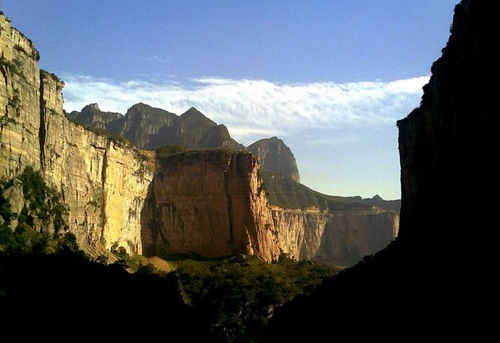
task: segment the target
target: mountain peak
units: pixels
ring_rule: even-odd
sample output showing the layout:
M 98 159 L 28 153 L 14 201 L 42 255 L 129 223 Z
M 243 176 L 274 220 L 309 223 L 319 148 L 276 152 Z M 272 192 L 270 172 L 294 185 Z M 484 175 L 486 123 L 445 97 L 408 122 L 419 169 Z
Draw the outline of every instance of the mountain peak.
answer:
M 247 149 L 256 155 L 263 168 L 275 173 L 283 173 L 300 184 L 300 178 L 296 162 L 295 157 L 288 146 L 283 141 L 274 135 L 273 137 L 261 139 L 248 146 Z
M 84 111 L 85 109 L 90 110 L 95 110 L 100 111 L 100 109 L 97 103 L 92 103 L 87 105 L 81 110 Z
M 143 109 L 148 109 L 152 107 L 144 103 L 140 102 L 133 105 L 129 108 L 129 112 L 131 110 L 139 110 L 139 111 Z
M 186 116 L 192 116 L 194 115 L 201 116 L 205 117 L 206 116 L 197 109 L 198 108 L 192 107 L 185 112 L 181 115 L 181 117 Z

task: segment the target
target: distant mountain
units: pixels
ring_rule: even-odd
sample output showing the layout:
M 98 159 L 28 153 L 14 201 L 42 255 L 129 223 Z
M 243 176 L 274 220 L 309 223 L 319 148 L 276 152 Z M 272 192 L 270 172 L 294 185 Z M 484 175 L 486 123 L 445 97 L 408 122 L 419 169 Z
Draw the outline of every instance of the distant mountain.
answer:
M 101 111 L 97 103 L 93 103 L 84 107 L 80 112 L 76 111 L 65 114 L 71 119 L 90 129 L 104 130 L 112 134 L 123 137 L 138 148 L 149 150 L 155 150 L 167 146 L 179 146 L 188 150 L 226 147 L 237 150 L 248 150 L 255 155 L 265 173 L 272 203 L 283 205 L 288 203 L 308 207 L 303 205 L 324 207 L 320 204 L 325 198 L 342 202 L 363 203 L 367 205 L 379 207 L 386 210 L 399 212 L 401 200 L 393 200 L 387 201 L 376 195 L 372 198 L 363 199 L 359 196 L 345 197 L 324 195 L 300 184 L 300 176 L 295 157 L 289 147 L 279 137 L 273 137 L 261 139 L 251 144 L 247 147 L 233 139 L 225 125 L 215 123 L 196 108 L 192 107 L 180 115 L 142 103 L 138 103 L 130 107 L 124 115 L 119 113 Z M 297 198 L 299 192 L 301 199 Z
M 399 213 L 401 202 L 400 200 L 385 200 L 377 195 L 372 198 L 363 198 L 359 196 L 354 196 L 348 197 L 327 195 L 313 190 L 306 186 L 281 173 L 274 173 L 263 169 L 262 176 L 269 191 L 268 193 L 270 204 L 285 208 L 300 208 L 302 209 L 315 207 L 321 210 L 327 210 L 331 212 L 341 210 L 348 208 L 351 210 L 369 209 L 376 207 L 389 212 Z
M 248 146 L 248 150 L 249 150 L 256 155 L 261 164 L 262 168 L 275 173 L 282 173 L 288 176 L 293 180 L 300 183 L 300 177 L 296 162 L 295 157 L 289 147 L 280 139 L 276 137 L 272 137 L 270 138 L 259 140 Z
M 73 111 L 67 114 L 68 117 L 78 122 L 84 126 L 90 126 L 101 129 L 106 129 L 106 125 L 110 122 L 120 119 L 123 116 L 119 113 L 111 112 L 105 112 L 101 111 L 97 103 L 93 103 L 84 107 L 81 112 Z
M 191 108 L 180 116 L 159 108 L 155 108 L 143 103 L 138 103 L 129 108 L 125 115 L 111 112 L 104 112 L 100 110 L 97 104 L 91 104 L 84 107 L 81 112 L 75 111 L 69 112 L 68 117 L 89 128 L 104 129 L 110 133 L 120 135 L 139 148 L 149 150 L 153 150 L 166 145 L 181 145 L 189 149 L 226 147 L 236 149 L 244 149 L 245 147 L 231 138 L 227 129 L 224 125 L 218 125 L 195 108 Z
M 267 170 L 276 173 L 281 173 L 300 183 L 300 177 L 295 158 L 289 147 L 279 138 L 273 137 L 259 140 L 247 147 L 233 139 L 225 125 L 217 124 L 208 118 L 200 111 L 193 107 L 188 110 L 180 116 L 162 109 L 152 107 L 143 103 L 136 104 L 129 108 L 125 115 L 113 112 L 103 112 L 99 108 L 97 103 L 86 105 L 80 112 L 76 111 L 67 114 L 68 117 L 88 128 L 100 129 L 123 137 L 138 148 L 149 150 L 154 150 L 167 145 L 179 145 L 189 149 L 212 148 L 225 147 L 238 150 L 248 150 L 255 154 L 262 167 Z

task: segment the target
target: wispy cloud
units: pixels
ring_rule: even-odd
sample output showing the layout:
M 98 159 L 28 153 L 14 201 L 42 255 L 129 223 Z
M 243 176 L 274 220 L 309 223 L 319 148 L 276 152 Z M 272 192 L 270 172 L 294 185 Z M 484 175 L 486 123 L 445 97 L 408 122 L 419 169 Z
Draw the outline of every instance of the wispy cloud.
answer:
M 215 122 L 226 125 L 232 137 L 245 144 L 264 137 L 292 134 L 304 129 L 336 129 L 346 126 L 394 126 L 397 120 L 407 115 L 411 109 L 419 105 L 423 86 L 429 80 L 427 76 L 389 82 L 357 82 L 341 84 L 327 82 L 321 83 L 306 83 L 282 84 L 261 80 L 244 79 L 238 80 L 213 77 L 171 82 L 155 83 L 140 81 L 117 82 L 113 80 L 76 75 L 62 75 L 65 82 L 64 94 L 66 111 L 80 110 L 89 103 L 98 103 L 102 111 L 125 113 L 129 107 L 140 102 L 172 112 L 180 115 L 191 107 L 195 107 Z
M 146 60 L 150 62 L 165 63 L 170 63 L 170 61 L 169 57 L 165 56 L 153 55 L 154 56 L 147 57 Z

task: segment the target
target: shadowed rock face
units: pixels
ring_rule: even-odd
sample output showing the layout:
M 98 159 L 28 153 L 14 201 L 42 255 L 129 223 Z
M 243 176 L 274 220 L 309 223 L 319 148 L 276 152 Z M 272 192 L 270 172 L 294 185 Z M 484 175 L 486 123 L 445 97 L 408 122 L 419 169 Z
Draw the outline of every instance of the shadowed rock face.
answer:
M 286 146 L 282 140 L 276 137 L 266 139 L 262 139 L 248 146 L 248 150 L 255 154 L 260 162 L 263 169 L 265 169 L 275 173 L 281 173 L 289 177 L 296 182 L 300 182 L 300 177 L 295 158 L 289 147 Z
M 459 2 L 455 9 L 450 38 L 439 59 L 431 66 L 432 76 L 425 88 L 420 106 L 398 122 L 401 171 L 402 199 L 399 236 L 388 247 L 328 280 L 308 297 L 299 297 L 279 310 L 273 319 L 264 342 L 297 340 L 320 341 L 326 337 L 348 337 L 352 340 L 427 340 L 431 337 L 449 340 L 465 339 L 480 341 L 495 333 L 488 314 L 481 309 L 497 297 L 494 229 L 489 214 L 494 213 L 494 202 L 488 200 L 493 189 L 498 189 L 498 176 L 491 162 L 498 153 L 499 144 L 494 132 L 499 111 L 496 102 L 500 89 L 491 79 L 500 74 L 496 50 L 499 32 L 496 22 L 495 2 L 483 0 L 468 0 Z
M 491 4 L 486 0 L 464 1 L 456 7 L 450 38 L 441 57 L 431 66 L 432 77 L 424 89 L 421 105 L 403 119 L 398 122 L 402 188 L 402 214 L 401 223 L 404 227 L 400 239 L 412 245 L 433 243 L 435 250 L 443 249 L 446 255 L 454 254 L 461 255 L 470 248 L 472 243 L 481 245 L 485 243 L 484 233 L 470 230 L 484 226 L 484 217 L 476 215 L 489 207 L 485 202 L 496 177 L 488 162 L 497 153 L 498 143 L 496 139 L 494 119 L 499 111 L 495 104 L 499 87 L 491 83 L 491 78 L 498 73 L 500 65 L 495 57 L 494 41 L 498 39 L 498 28 L 494 27 Z M 430 243 L 427 237 L 431 231 L 434 237 Z

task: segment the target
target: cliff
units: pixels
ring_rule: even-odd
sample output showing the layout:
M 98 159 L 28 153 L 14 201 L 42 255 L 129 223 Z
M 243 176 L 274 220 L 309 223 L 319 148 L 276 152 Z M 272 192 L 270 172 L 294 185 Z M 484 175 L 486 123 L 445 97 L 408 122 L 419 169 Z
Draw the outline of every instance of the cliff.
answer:
M 326 208 L 321 209 L 317 206 L 285 208 L 271 204 L 256 156 L 246 151 L 232 152 L 220 149 L 213 150 L 189 151 L 168 156 L 158 161 L 159 167 L 151 185 L 142 216 L 144 253 L 149 256 L 156 255 L 165 257 L 188 254 L 210 257 L 230 256 L 240 253 L 259 256 L 266 261 L 276 261 L 282 252 L 294 260 L 312 260 L 349 267 L 364 257 L 383 248 L 396 237 L 399 225 L 397 212 L 389 211 L 361 203 L 340 203 L 330 200 Z
M 0 14 L 0 41 L 1 55 L 0 66 L 2 77 L 0 92 L 0 180 L 14 179 L 29 166 L 42 173 L 47 184 L 62 194 L 62 199 L 69 207 L 67 222 L 70 232 L 74 233 L 83 249 L 93 256 L 104 254 L 114 245 L 123 246 L 129 252 L 142 253 L 140 234 L 140 214 L 154 171 L 151 163 L 155 154 L 140 150 L 126 144 L 92 132 L 68 120 L 64 113 L 62 91 L 64 83 L 54 75 L 38 68 L 38 52 L 31 41 L 10 25 L 9 19 Z
M 65 231 L 75 234 L 78 244 L 94 258 L 103 255 L 114 256 L 109 253 L 121 247 L 128 253 L 168 256 L 187 253 L 208 257 L 219 257 L 243 253 L 258 256 L 266 261 L 276 261 L 282 252 L 297 260 L 308 259 L 346 266 L 354 264 L 364 256 L 383 248 L 397 236 L 399 221 L 398 212 L 366 204 L 360 208 L 360 199 L 350 201 L 328 198 L 298 184 L 298 171 L 291 169 L 292 182 L 276 176 L 274 182 L 264 178 L 258 158 L 231 139 L 226 128 L 211 121 L 193 107 L 180 116 L 142 104 L 133 105 L 125 115 L 101 112 L 96 104 L 89 105 L 80 113 L 64 114 L 62 91 L 65 83 L 55 75 L 39 69 L 38 62 L 39 54 L 32 42 L 10 24 L 9 19 L 2 14 L 0 18 L 1 80 L 0 87 L 0 181 L 16 179 L 28 167 L 40 172 L 49 187 L 60 193 L 62 201 L 68 206 Z M 166 143 L 184 146 L 185 152 L 165 157 L 162 149 L 151 150 Z M 283 144 L 257 151 L 267 166 L 270 156 L 288 148 Z M 17 212 L 23 205 L 17 192 L 3 192 Z M 212 147 L 232 147 L 233 151 L 205 149 Z M 38 231 L 44 230 L 38 222 L 33 228 Z M 296 187 L 302 187 L 300 192 L 288 192 Z M 205 148 L 199 151 L 188 151 L 188 148 Z M 293 159 L 293 155 L 289 152 L 285 157 Z
M 331 334 L 345 336 L 353 340 L 389 340 L 400 341 L 438 339 L 483 341 L 495 334 L 496 330 L 489 313 L 483 309 L 497 297 L 495 231 L 490 223 L 497 204 L 490 200 L 492 189 L 498 189 L 498 177 L 491 161 L 498 151 L 495 122 L 498 112 L 496 101 L 499 92 L 498 85 L 492 81 L 494 76 L 499 75 L 499 65 L 496 59 L 496 47 L 499 31 L 496 25 L 495 3 L 487 0 L 464 0 L 456 5 L 448 42 L 440 57 L 431 67 L 432 74 L 419 106 L 404 118 L 398 121 L 402 196 L 400 230 L 397 238 L 389 246 L 327 280 L 308 297 L 298 297 L 278 311 L 273 319 L 264 342 L 299 340 L 318 341 Z
M 280 254 L 278 243 L 279 237 L 274 233 L 271 213 L 260 176 L 258 163 L 254 155 L 245 152 L 235 153 L 222 150 L 215 151 L 196 151 L 183 155 L 173 155 L 164 160 L 151 186 L 147 204 L 144 208 L 143 220 L 144 224 L 143 239 L 146 254 L 164 256 L 187 253 L 210 257 L 232 256 L 241 253 L 259 256 L 266 261 L 276 261 Z

